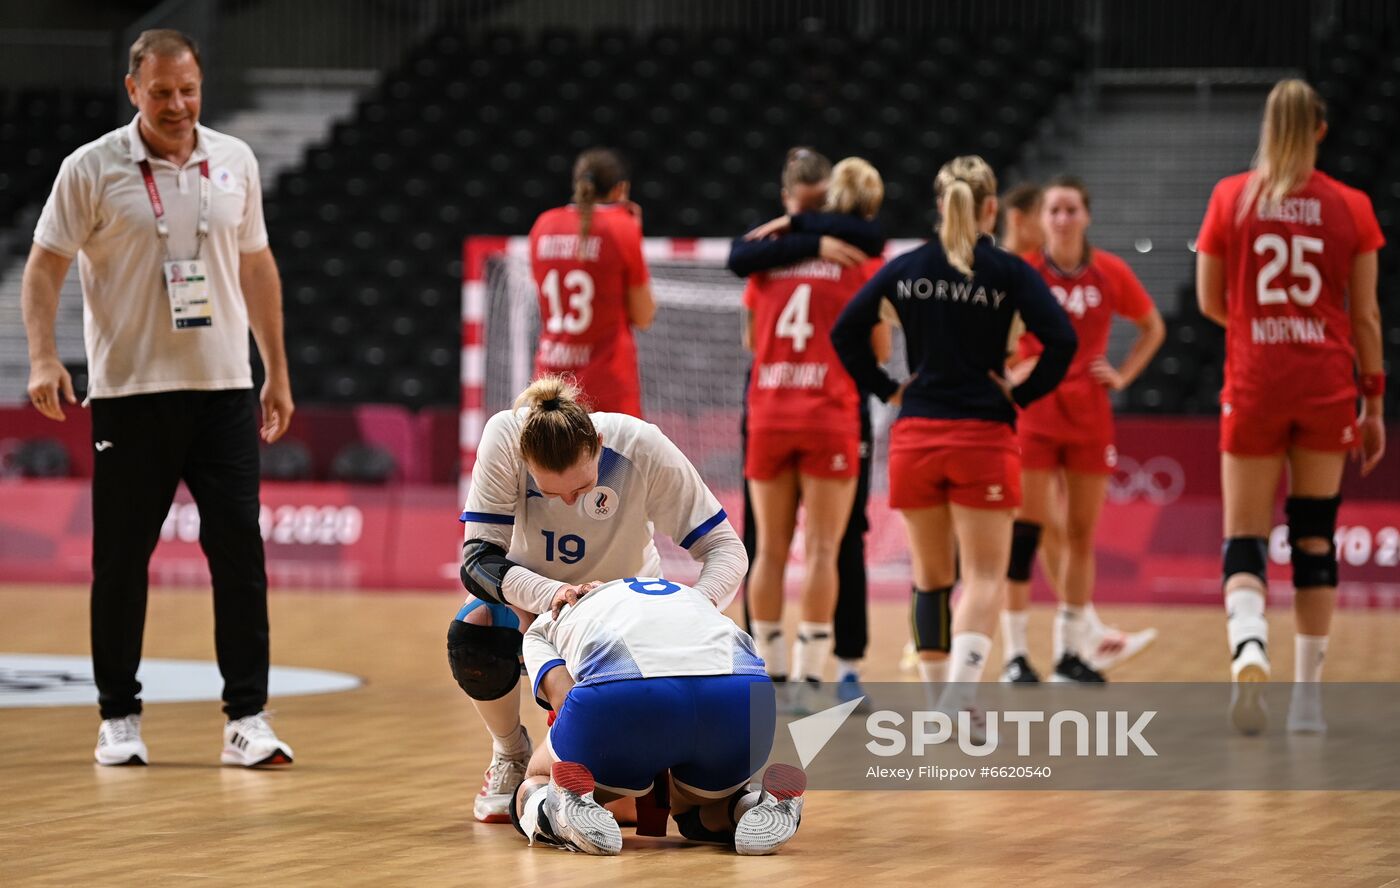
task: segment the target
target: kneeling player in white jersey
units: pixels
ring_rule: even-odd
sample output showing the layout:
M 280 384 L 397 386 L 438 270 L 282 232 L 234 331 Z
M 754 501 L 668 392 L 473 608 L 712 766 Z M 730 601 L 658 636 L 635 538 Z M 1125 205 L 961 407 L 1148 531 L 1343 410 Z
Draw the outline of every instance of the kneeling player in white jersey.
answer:
M 656 775 L 669 771 L 673 815 L 683 837 L 728 845 L 745 855 L 773 854 L 794 835 L 801 819 L 805 776 L 797 767 L 775 763 L 764 771 L 761 790 L 749 790 L 748 783 L 770 753 L 776 718 L 773 686 L 749 636 L 713 607 L 707 596 L 695 589 L 657 578 L 628 578 L 594 587 L 570 606 L 559 596 L 554 613 L 541 614 L 524 636 L 524 656 L 536 700 L 559 713 L 543 747 L 535 752 L 511 813 L 516 826 L 529 841 L 597 855 L 618 854 L 623 840 L 615 818 L 600 802 L 650 793 Z
M 520 642 L 531 615 L 549 610 L 557 595 L 574 602 L 581 584 L 606 578 L 660 574 L 660 557 L 652 537 L 657 530 L 668 535 L 703 565 L 694 588 L 719 611 L 731 602 L 748 567 L 744 550 L 723 509 L 685 456 L 657 427 L 629 415 L 589 412 L 576 401 L 577 390 L 558 377 L 544 377 L 530 385 L 511 410 L 495 414 L 485 425 L 462 520 L 466 525 L 461 576 L 470 597 L 459 610 L 448 632 L 448 653 L 453 675 L 474 703 L 493 738 L 493 759 L 473 808 L 476 819 L 485 822 L 508 822 L 511 799 L 524 776 L 532 747 L 519 719 Z

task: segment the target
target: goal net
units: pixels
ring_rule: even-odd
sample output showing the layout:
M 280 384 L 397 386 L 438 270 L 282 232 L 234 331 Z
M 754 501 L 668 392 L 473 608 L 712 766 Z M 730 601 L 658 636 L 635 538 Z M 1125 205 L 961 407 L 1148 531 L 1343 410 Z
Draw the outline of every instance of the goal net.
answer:
M 743 282 L 724 268 L 730 241 L 721 238 L 687 239 L 646 238 L 643 243 L 658 309 L 651 329 L 636 334 L 645 419 L 658 425 L 694 464 L 740 531 L 743 518 L 741 419 L 750 358 L 740 342 Z M 461 439 L 464 495 L 485 418 L 509 406 L 531 378 L 540 322 L 536 290 L 529 268 L 527 238 L 469 238 L 464 249 L 463 335 Z M 908 583 L 908 555 L 902 528 L 887 506 L 887 433 L 894 411 L 872 399 L 874 445 L 866 561 L 871 583 Z M 668 575 L 683 580 L 694 578 L 695 563 L 667 539 L 657 538 Z M 902 343 L 898 331 L 890 371 L 900 377 L 905 373 Z M 789 571 L 789 580 L 801 574 L 796 562 Z M 905 250 L 910 244 L 892 244 L 891 253 Z M 800 558 L 800 533 L 793 558 Z

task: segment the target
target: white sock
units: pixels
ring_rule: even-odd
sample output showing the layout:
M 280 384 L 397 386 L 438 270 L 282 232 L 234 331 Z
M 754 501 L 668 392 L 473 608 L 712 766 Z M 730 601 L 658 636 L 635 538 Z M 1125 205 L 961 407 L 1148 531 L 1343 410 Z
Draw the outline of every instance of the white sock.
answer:
M 980 633 L 970 632 L 958 632 L 953 635 L 948 663 L 948 682 L 940 699 L 939 708 L 947 712 L 959 711 L 970 708 L 974 695 L 974 685 L 980 682 L 992 644 L 992 639 Z
M 1005 649 L 1003 658 L 1008 662 L 1019 656 L 1028 656 L 1028 648 L 1027 631 L 1029 614 L 1027 610 L 1018 611 L 1004 610 L 1002 614 L 1002 623 Z
M 1265 616 L 1265 597 L 1261 590 L 1250 588 L 1237 588 L 1226 594 L 1227 626 L 1227 637 L 1231 658 L 1235 656 L 1241 643 L 1252 638 L 1266 645 L 1268 638 L 1268 626 Z
M 513 730 L 505 736 L 492 735 L 493 752 L 514 758 L 518 758 L 529 752 L 529 741 L 523 725 L 517 723 Z
M 1065 604 L 1061 604 L 1057 611 L 1055 622 L 1055 641 L 1057 649 L 1056 662 L 1066 655 L 1079 655 L 1085 646 L 1090 626 L 1084 607 Z
M 800 621 L 793 649 L 793 679 L 801 678 L 819 681 L 823 680 L 826 664 L 830 656 L 834 642 L 833 635 L 833 626 L 831 622 L 821 623 Z
M 751 624 L 758 655 L 765 661 L 767 674 L 773 677 L 786 677 L 788 673 L 787 649 L 784 639 L 783 626 L 781 620 L 771 621 L 752 619 Z
M 1104 630 L 1105 626 L 1099 617 L 1092 601 L 1085 604 L 1083 608 L 1086 620 L 1092 629 L 1100 632 Z
M 1328 636 L 1313 636 L 1298 634 L 1295 638 L 1295 682 L 1304 683 L 1313 683 L 1322 681 L 1322 671 L 1328 644 Z
M 860 673 L 863 661 L 860 659 L 837 658 L 838 670 L 837 681 L 844 681 L 848 676 L 853 676 L 856 680 L 860 680 Z
M 918 671 L 922 681 L 929 684 L 941 684 L 947 682 L 949 659 L 935 660 L 925 660 L 921 658 L 918 662 Z

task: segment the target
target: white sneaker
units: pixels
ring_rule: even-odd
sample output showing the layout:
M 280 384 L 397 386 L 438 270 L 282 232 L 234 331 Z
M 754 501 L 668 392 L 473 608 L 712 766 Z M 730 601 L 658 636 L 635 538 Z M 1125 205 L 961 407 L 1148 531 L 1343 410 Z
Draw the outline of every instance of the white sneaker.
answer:
M 1264 732 L 1268 723 L 1268 713 L 1264 693 L 1264 687 L 1270 677 L 1270 665 L 1267 655 L 1260 644 L 1246 642 L 1232 662 L 1232 675 L 1234 683 L 1231 696 L 1230 719 L 1235 729 L 1244 735 L 1254 735 Z
M 138 765 L 143 766 L 148 764 L 148 751 L 140 735 L 141 716 L 137 714 L 121 718 L 107 719 L 101 723 L 94 755 L 97 763 L 106 766 Z
M 1101 673 L 1119 665 L 1142 651 L 1156 639 L 1158 631 L 1154 628 L 1128 632 L 1098 623 L 1091 628 L 1087 652 L 1083 653 L 1082 658 L 1091 669 Z
M 533 748 L 527 732 L 522 728 L 526 742 L 525 751 L 518 757 L 495 751 L 490 765 L 485 771 L 482 786 L 474 802 L 474 816 L 477 821 L 485 823 L 510 823 L 510 813 L 514 796 L 524 779 Z
M 256 714 L 227 722 L 223 732 L 224 744 L 221 758 L 222 764 L 248 767 L 290 765 L 293 761 L 292 749 L 277 737 L 269 723 L 270 713 L 263 711 Z
M 557 762 L 551 766 L 551 778 L 544 806 L 554 833 L 569 849 L 596 856 L 614 856 L 621 852 L 622 836 L 615 817 L 594 799 L 595 782 L 591 772 L 582 764 L 571 762 Z
M 1313 683 L 1296 683 L 1293 688 L 1287 720 L 1287 729 L 1290 734 L 1324 734 L 1328 730 L 1323 714 L 1322 698 L 1320 685 Z
M 801 821 L 806 783 L 806 773 L 793 766 L 779 763 L 768 766 L 763 777 L 761 801 L 743 814 L 736 826 L 734 840 L 737 853 L 747 856 L 760 856 L 775 853 L 794 836 Z

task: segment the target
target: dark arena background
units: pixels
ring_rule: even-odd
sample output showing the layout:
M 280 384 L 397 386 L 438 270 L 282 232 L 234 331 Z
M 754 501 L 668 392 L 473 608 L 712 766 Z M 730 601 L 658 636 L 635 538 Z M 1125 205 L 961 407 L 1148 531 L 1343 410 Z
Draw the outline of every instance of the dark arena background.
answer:
M 1156 642 L 1109 676 L 1114 684 L 1230 682 L 1221 586 L 1220 402 L 1225 334 L 1196 308 L 1196 238 L 1214 183 L 1249 167 L 1268 90 L 1285 77 L 1306 78 L 1329 106 L 1317 168 L 1368 195 L 1389 245 L 1380 251 L 1379 299 L 1388 369 L 1400 344 L 1400 7 L 1386 0 L 372 0 L 53 0 L 0 7 L 0 798 L 0 885 L 152 884 L 391 885 L 835 884 L 1348 885 L 1400 885 L 1400 764 L 1374 785 L 1145 789 L 1129 780 L 1100 789 L 929 785 L 919 792 L 813 786 L 800 832 L 776 857 L 752 861 L 678 838 L 632 837 L 612 862 L 526 845 L 509 825 L 476 823 L 471 809 L 492 742 L 444 663 L 443 633 L 464 595 L 458 576 L 462 504 L 485 418 L 507 407 L 529 379 L 540 322 L 526 236 L 539 213 L 570 202 L 573 160 L 588 147 L 613 146 L 627 159 L 658 307 L 655 325 L 637 336 L 645 415 L 681 448 L 739 525 L 743 486 L 740 426 L 749 362 L 740 340 L 743 281 L 725 269 L 730 239 L 781 213 L 779 176 L 788 146 L 809 144 L 832 159 L 862 156 L 882 173 L 887 259 L 930 237 L 936 224 L 932 179 L 949 158 L 978 153 L 996 169 L 1001 189 L 1072 173 L 1093 193 L 1091 243 L 1126 259 L 1166 321 L 1166 340 L 1144 374 L 1115 397 L 1118 460 L 1097 534 L 1096 602 L 1106 623 L 1159 632 Z M 72 405 L 58 424 L 31 407 L 21 280 L 37 219 L 65 156 L 133 118 L 122 82 L 129 45 L 146 28 L 179 28 L 203 49 L 203 124 L 246 141 L 259 160 L 267 226 L 282 281 L 287 356 L 297 412 L 287 437 L 262 449 L 262 526 L 271 591 L 272 693 L 279 733 L 298 749 L 295 767 L 277 773 L 218 767 L 219 686 L 199 511 L 182 486 L 153 555 L 143 671 L 151 768 L 96 768 L 89 750 L 97 718 L 88 633 L 93 449 L 89 409 Z M 1400 424 L 1400 385 L 1385 395 L 1391 451 L 1364 480 L 1349 463 L 1336 533 L 1341 575 L 1325 678 L 1336 683 L 1400 683 Z M 899 662 L 909 635 L 910 558 L 903 524 L 887 503 L 890 408 L 876 404 L 867 554 L 870 636 L 863 680 L 873 688 L 918 679 Z M 1292 586 L 1281 496 L 1268 549 L 1274 678 L 1292 675 Z M 57 345 L 82 400 L 86 387 L 83 302 L 75 262 L 58 303 Z M 1031 660 L 1049 665 L 1054 596 L 1037 571 L 1030 618 Z M 1292 749 L 1281 720 L 1266 737 L 1232 738 L 1232 757 Z M 696 563 L 661 539 L 666 575 L 693 580 Z M 1120 321 L 1108 357 L 1121 361 L 1136 331 Z M 801 552 L 790 562 L 788 622 L 794 626 Z M 538 744 L 545 733 L 543 712 L 527 703 L 523 720 Z M 1389 702 L 1376 711 L 1393 744 L 1399 723 Z M 891 372 L 908 373 L 898 335 Z

